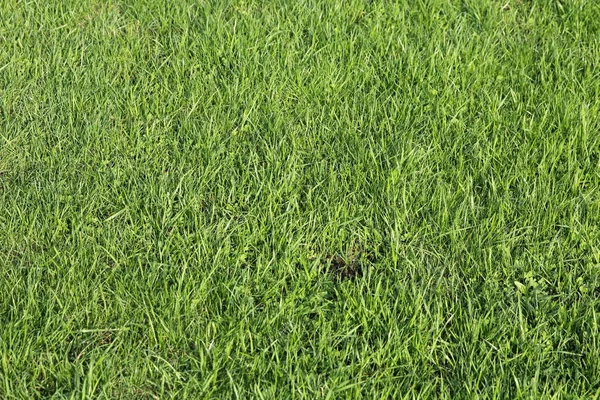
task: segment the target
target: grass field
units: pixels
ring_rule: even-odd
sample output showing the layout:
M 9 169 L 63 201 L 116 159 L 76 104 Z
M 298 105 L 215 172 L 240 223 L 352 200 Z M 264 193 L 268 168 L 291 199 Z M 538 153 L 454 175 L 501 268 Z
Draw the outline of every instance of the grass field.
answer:
M 600 4 L 594 0 L 339 0 L 259 1 L 71 0 L 29 1 L 0 1 L 0 399 L 43 398 L 282 398 L 592 398 L 600 396 Z

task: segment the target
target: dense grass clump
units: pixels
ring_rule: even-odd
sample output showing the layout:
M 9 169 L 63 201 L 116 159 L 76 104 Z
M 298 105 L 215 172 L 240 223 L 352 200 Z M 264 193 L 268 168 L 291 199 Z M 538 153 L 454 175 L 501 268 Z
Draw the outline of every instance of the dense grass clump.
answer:
M 0 1 L 0 398 L 403 398 L 468 398 L 593 397 L 600 393 L 600 3 L 592 0 L 348 0 L 254 1 L 71 0 L 33 1 Z

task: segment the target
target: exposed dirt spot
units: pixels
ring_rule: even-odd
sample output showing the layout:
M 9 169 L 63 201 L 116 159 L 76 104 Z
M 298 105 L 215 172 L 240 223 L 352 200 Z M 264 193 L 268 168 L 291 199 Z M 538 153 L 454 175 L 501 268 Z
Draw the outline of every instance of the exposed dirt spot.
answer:
M 362 268 L 357 260 L 347 260 L 337 254 L 336 256 L 326 258 L 325 261 L 328 265 L 328 272 L 338 280 L 352 280 L 358 277 L 362 276 Z
M 359 243 L 355 243 L 347 249 L 343 255 L 339 253 L 321 257 L 320 262 L 323 267 L 322 272 L 331 276 L 337 281 L 354 280 L 363 276 L 369 266 L 374 263 L 379 253 L 379 248 L 367 248 Z M 318 258 L 315 254 L 309 258 L 313 260 Z
M 100 338 L 99 344 L 102 345 L 108 345 L 112 343 L 113 341 L 113 335 L 111 331 L 106 331 L 101 334 L 99 340 Z

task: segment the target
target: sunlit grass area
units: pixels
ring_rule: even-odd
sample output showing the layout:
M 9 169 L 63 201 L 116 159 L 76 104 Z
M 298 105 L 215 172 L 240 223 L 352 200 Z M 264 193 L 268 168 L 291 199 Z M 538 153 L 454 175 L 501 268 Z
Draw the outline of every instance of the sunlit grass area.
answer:
M 163 398 L 298 398 L 593 398 L 600 395 L 600 5 L 594 0 L 355 0 L 243 1 L 75 0 L 27 1 L 0 1 L 0 398 Z

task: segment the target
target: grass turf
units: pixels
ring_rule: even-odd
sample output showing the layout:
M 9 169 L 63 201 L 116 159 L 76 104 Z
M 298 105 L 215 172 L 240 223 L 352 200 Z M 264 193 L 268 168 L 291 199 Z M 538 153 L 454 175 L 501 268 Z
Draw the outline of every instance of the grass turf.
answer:
M 252 1 L 6 1 L 0 4 L 0 398 L 238 398 L 591 397 L 600 394 L 600 135 L 600 4 L 591 0 Z

